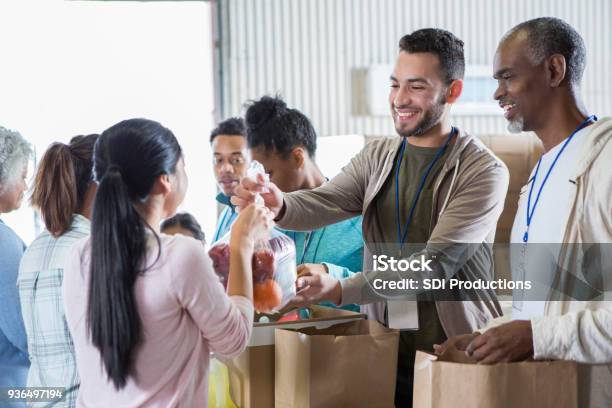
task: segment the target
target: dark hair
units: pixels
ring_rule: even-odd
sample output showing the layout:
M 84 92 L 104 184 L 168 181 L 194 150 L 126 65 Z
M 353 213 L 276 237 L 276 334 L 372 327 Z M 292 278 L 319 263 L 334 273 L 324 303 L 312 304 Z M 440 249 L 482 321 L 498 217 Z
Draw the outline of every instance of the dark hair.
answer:
M 176 226 L 183 228 L 191 232 L 195 238 L 200 241 L 205 241 L 205 236 L 200 225 L 194 216 L 188 213 L 178 213 L 174 215 L 174 216 L 163 221 L 161 225 L 161 230 L 163 231 L 169 228 Z
M 220 122 L 217 126 L 211 133 L 210 138 L 210 143 L 212 143 L 215 137 L 221 135 L 232 135 L 245 137 L 246 133 L 246 129 L 245 124 L 242 118 L 233 117 Z
M 118 390 L 123 388 L 130 373 L 135 349 L 142 339 L 141 322 L 133 290 L 136 278 L 146 270 L 145 262 L 147 243 L 145 228 L 151 229 L 136 210 L 133 204 L 144 202 L 159 175 L 175 173 L 177 164 L 181 156 L 181 149 L 172 132 L 155 121 L 143 119 L 130 119 L 119 123 L 104 131 L 97 141 L 94 151 L 94 176 L 99 185 L 94 203 L 91 232 L 91 264 L 87 318 L 87 325 L 93 345 L 100 351 L 102 361 L 109 378 Z M 159 237 L 154 233 L 157 240 L 159 245 Z
M 504 35 L 503 41 L 522 31 L 526 31 L 530 57 L 534 63 L 539 64 L 545 59 L 555 54 L 560 54 L 564 56 L 567 69 L 566 76 L 571 85 L 579 85 L 586 65 L 586 48 L 583 39 L 573 27 L 561 19 L 552 17 L 542 17 L 523 22 L 511 29 L 508 33 Z
M 71 226 L 73 214 L 82 209 L 88 187 L 93 180 L 92 170 L 93 166 L 92 161 L 94 145 L 98 137 L 97 133 L 85 136 L 77 136 L 72 138 L 68 145 L 61 143 L 53 143 L 44 154 L 38 167 L 32 191 L 31 204 L 40 210 L 43 219 L 47 230 L 55 237 L 64 234 Z
M 251 102 L 246 112 L 245 116 L 247 127 L 247 143 L 250 149 L 263 145 L 266 150 L 274 150 L 285 158 L 295 147 L 305 147 L 310 157 L 314 157 L 316 150 L 316 143 L 317 135 L 309 119 L 297 109 L 289 109 L 284 101 L 279 97 L 263 96 L 260 100 Z
M 442 74 L 445 81 L 449 84 L 454 80 L 463 79 L 465 70 L 464 43 L 452 33 L 443 29 L 428 28 L 418 30 L 401 38 L 399 42 L 399 50 L 409 53 L 432 53 L 438 57 Z

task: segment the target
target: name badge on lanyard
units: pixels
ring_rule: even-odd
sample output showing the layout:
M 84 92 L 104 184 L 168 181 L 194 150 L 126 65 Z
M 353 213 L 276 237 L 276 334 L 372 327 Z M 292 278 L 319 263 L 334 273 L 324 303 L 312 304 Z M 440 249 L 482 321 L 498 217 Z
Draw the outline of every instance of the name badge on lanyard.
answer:
M 405 226 L 404 231 L 402 231 L 400 212 L 399 181 L 399 173 L 407 143 L 406 138 L 403 139 L 395 174 L 396 216 L 397 229 L 399 249 L 399 256 L 402 257 L 402 248 L 407 236 L 410 225 L 413 218 L 416 205 L 423 190 L 427 179 L 435 164 L 443 154 L 452 139 L 459 131 L 453 126 L 444 145 L 439 149 L 422 176 L 416 193 L 411 204 Z M 389 327 L 394 329 L 409 330 L 419 330 L 418 307 L 418 301 L 387 301 L 387 315 Z

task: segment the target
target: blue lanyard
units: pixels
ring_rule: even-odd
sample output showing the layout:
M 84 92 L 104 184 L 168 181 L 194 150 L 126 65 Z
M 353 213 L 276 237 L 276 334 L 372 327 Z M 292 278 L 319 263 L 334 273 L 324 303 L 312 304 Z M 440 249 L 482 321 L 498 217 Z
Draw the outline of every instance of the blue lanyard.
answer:
M 396 169 L 395 180 L 396 206 L 396 218 L 398 237 L 398 243 L 403 244 L 406 239 L 409 227 L 411 223 L 418 200 L 423 189 L 427 178 L 435 164 L 442 155 L 449 144 L 454 135 L 457 134 L 457 129 L 453 126 L 445 143 L 437 152 L 434 158 L 424 173 L 422 177 L 416 194 L 411 205 L 403 234 L 402 233 L 400 213 L 399 184 L 399 173 L 405 150 L 407 142 L 407 138 L 403 138 L 399 157 Z
M 219 236 L 221 232 L 225 229 L 226 220 L 228 213 L 230 213 L 232 212 L 231 208 L 229 211 L 225 212 L 222 219 L 220 225 L 219 223 L 219 228 L 216 232 L 213 242 L 213 243 L 217 241 L 220 237 Z M 231 215 L 230 218 L 231 220 Z
M 304 246 L 304 250 L 301 256 L 301 258 L 298 264 L 299 265 L 304 263 L 305 256 L 309 248 L 311 241 L 312 237 L 316 231 L 311 231 L 306 234 Z M 320 243 L 324 234 L 326 227 L 324 227 L 321 232 L 319 239 L 315 248 L 315 251 L 311 263 L 316 263 L 316 259 Z M 292 233 L 293 237 L 293 241 L 297 244 L 297 234 L 294 230 Z
M 541 157 L 539 160 L 536 167 L 535 173 L 532 179 L 528 197 L 527 205 L 526 218 L 527 223 L 526 230 L 523 237 L 523 242 L 528 242 L 529 236 L 529 228 L 542 192 L 545 185 L 555 165 L 568 144 L 579 131 L 591 123 L 597 121 L 597 117 L 593 115 L 585 119 L 570 135 L 566 140 L 553 161 L 546 174 L 537 194 L 533 207 L 531 205 L 531 200 L 533 191 L 541 163 L 542 159 Z

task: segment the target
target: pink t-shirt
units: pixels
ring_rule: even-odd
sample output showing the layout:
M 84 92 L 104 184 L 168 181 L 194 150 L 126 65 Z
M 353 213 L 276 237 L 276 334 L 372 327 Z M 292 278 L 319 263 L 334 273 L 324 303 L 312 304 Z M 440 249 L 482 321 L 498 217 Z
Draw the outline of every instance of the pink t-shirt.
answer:
M 211 262 L 200 242 L 185 236 L 170 236 L 161 234 L 161 256 L 135 283 L 136 302 L 142 320 L 143 343 L 136 349 L 133 370 L 136 375 L 128 377 L 127 385 L 118 392 L 107 376 L 98 349 L 91 344 L 86 327 L 90 253 L 88 238 L 75 244 L 72 256 L 64 272 L 63 292 L 66 317 L 74 342 L 78 370 L 81 381 L 77 405 L 81 407 L 203 407 L 207 406 L 209 352 L 229 357 L 235 356 L 244 350 L 250 338 L 253 322 L 253 305 L 248 299 L 240 296 L 228 297 L 213 271 Z M 147 265 L 151 265 L 157 256 L 157 247 L 150 246 L 147 256 Z

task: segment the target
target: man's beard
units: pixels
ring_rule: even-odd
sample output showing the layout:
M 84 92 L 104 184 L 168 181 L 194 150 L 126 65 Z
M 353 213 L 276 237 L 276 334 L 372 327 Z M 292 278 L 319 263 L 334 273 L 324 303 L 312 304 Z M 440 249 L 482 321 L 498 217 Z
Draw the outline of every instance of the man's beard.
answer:
M 402 133 L 397 127 L 396 130 L 400 136 L 405 137 L 417 137 L 422 135 L 425 133 L 438 123 L 440 119 L 444 112 L 444 108 L 446 103 L 446 97 L 441 97 L 439 101 L 433 106 L 425 112 L 423 119 L 416 125 L 414 129 L 406 133 Z
M 524 120 L 522 116 L 518 116 L 518 117 L 512 120 L 508 121 L 508 123 L 507 128 L 509 132 L 514 133 L 521 133 L 524 129 Z

